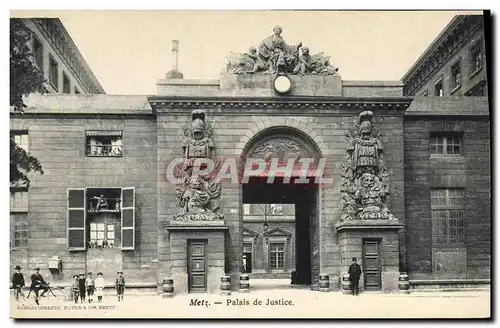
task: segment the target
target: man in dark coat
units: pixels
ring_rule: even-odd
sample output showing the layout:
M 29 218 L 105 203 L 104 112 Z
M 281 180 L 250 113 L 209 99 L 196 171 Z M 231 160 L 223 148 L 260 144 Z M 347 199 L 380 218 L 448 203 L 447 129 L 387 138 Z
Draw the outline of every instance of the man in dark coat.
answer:
M 33 270 L 36 271 L 32 274 L 31 279 L 31 288 L 35 293 L 35 301 L 39 306 L 39 297 L 43 297 L 48 290 L 48 285 L 47 283 L 39 272 L 41 268 L 37 267 Z M 40 290 L 44 290 L 40 296 L 39 293 Z
M 19 298 L 19 292 L 20 294 L 22 288 L 25 286 L 25 282 L 23 274 L 21 272 L 21 268 L 18 264 L 15 268 L 16 271 L 14 273 L 12 277 L 12 283 L 14 290 L 15 295 L 15 299 L 18 300 Z
M 362 271 L 361 266 L 357 264 L 357 260 L 355 256 L 352 259 L 353 263 L 350 265 L 348 273 L 349 275 L 349 280 L 350 282 L 352 295 L 359 295 L 359 281 Z
M 81 303 L 85 302 L 86 294 L 86 280 L 84 272 L 79 274 L 79 280 L 78 278 L 79 283 L 80 299 Z

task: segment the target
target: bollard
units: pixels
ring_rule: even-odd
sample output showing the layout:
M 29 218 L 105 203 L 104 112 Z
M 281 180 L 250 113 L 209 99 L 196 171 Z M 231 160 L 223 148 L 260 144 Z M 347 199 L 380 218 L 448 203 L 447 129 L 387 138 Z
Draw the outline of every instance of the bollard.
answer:
M 229 276 L 224 276 L 222 277 L 221 278 L 221 285 L 220 287 L 221 291 L 221 295 L 231 295 L 231 277 Z
M 411 293 L 409 279 L 408 274 L 407 276 L 406 272 L 401 272 L 399 278 L 399 291 L 400 293 L 409 294 Z
M 249 278 L 248 274 L 241 274 L 239 280 L 239 293 L 248 293 L 250 287 Z
M 322 292 L 329 292 L 330 290 L 329 276 L 325 274 L 320 274 L 319 279 L 319 291 Z
M 73 301 L 74 303 L 73 294 L 73 288 L 71 287 L 65 287 L 64 289 L 65 301 L 71 302 Z
M 162 297 L 165 298 L 170 298 L 174 296 L 174 290 L 173 279 L 169 278 L 164 278 L 163 281 L 162 289 L 163 293 Z
M 342 279 L 341 286 L 343 295 L 344 294 L 351 294 L 351 288 L 349 278 L 349 273 L 348 275 L 347 273 L 342 275 Z

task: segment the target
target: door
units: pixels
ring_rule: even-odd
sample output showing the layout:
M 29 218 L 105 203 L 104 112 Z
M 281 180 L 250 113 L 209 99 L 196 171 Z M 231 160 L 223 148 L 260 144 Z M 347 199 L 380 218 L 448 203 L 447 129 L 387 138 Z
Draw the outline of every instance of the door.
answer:
M 381 267 L 380 240 L 373 240 L 363 239 L 363 260 L 362 267 L 364 275 L 364 289 L 368 291 L 369 290 L 381 290 Z
M 206 292 L 207 288 L 207 259 L 206 252 L 207 240 L 188 240 L 188 284 L 189 292 Z
M 244 243 L 243 246 L 243 265 L 244 273 L 251 273 L 252 271 L 252 262 L 253 244 L 251 243 Z

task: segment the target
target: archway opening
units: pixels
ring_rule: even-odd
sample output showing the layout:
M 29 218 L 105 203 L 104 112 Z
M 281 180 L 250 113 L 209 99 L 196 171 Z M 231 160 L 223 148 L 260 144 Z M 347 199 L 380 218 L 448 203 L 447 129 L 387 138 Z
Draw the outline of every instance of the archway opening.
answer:
M 311 286 L 318 285 L 320 264 L 319 225 L 319 187 L 313 169 L 306 174 L 295 166 L 289 180 L 276 174 L 273 180 L 268 178 L 271 173 L 267 171 L 251 177 L 242 186 L 242 234 L 243 242 L 242 255 L 243 271 L 249 274 L 252 280 L 252 288 L 269 288 Z M 321 154 L 310 138 L 296 131 L 287 131 L 272 129 L 254 137 L 246 148 L 244 159 L 264 159 L 268 164 L 276 157 L 280 163 L 285 163 L 291 159 L 297 164 L 302 158 L 314 158 L 316 163 Z

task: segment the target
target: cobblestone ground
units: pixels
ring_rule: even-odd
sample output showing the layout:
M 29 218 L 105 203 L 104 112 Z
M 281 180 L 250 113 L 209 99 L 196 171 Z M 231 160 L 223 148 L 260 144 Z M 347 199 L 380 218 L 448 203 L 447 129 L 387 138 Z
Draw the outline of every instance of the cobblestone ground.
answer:
M 490 316 L 490 291 L 420 292 L 414 292 L 410 295 L 398 294 L 363 293 L 358 296 L 343 295 L 339 292 L 323 293 L 298 289 L 277 289 L 275 290 L 255 290 L 248 293 L 240 293 L 234 292 L 229 296 L 213 294 L 192 294 L 176 295 L 172 298 L 163 298 L 159 295 L 128 296 L 120 303 L 114 296 L 106 296 L 102 303 L 76 304 L 56 299 L 42 299 L 38 307 L 31 298 L 17 304 L 13 299 L 11 305 L 11 317 L 16 318 L 54 317 L 61 318 L 211 318 L 268 318 L 272 317 L 283 318 L 486 318 Z

